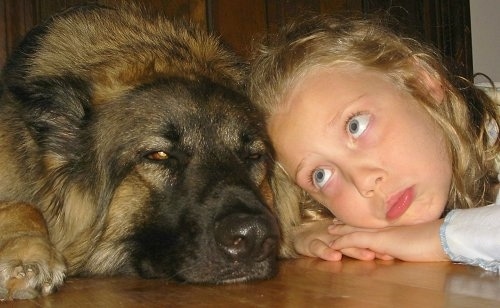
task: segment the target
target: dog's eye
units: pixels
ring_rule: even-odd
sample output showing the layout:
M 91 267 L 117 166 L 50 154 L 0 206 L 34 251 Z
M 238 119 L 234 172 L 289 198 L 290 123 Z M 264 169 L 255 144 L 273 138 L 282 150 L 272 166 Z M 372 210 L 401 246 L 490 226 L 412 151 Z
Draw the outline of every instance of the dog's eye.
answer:
M 155 151 L 157 152 L 152 152 L 146 155 L 147 158 L 151 160 L 162 161 L 162 160 L 166 160 L 169 158 L 169 154 L 163 151 Z
M 245 155 L 245 160 L 246 162 L 251 164 L 258 163 L 264 160 L 266 156 L 265 153 L 260 152 L 256 151 L 258 152 L 250 152 Z
M 247 158 L 249 160 L 261 160 L 259 159 L 263 156 L 259 153 L 250 153 Z
M 255 140 L 255 139 L 251 141 L 248 141 L 247 145 L 244 150 L 243 155 L 246 161 L 251 162 L 256 162 L 261 160 L 265 157 L 266 153 L 266 146 L 264 142 L 259 139 Z

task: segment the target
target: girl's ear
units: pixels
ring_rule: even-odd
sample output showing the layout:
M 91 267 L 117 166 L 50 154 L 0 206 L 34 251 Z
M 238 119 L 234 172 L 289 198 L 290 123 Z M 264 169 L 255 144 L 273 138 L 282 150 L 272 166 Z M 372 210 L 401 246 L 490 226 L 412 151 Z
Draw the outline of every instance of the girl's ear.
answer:
M 421 69 L 420 67 L 419 72 L 420 79 L 422 83 L 428 91 L 430 95 L 434 98 L 435 102 L 439 104 L 439 103 L 443 102 L 444 98 L 444 91 L 442 83 L 439 79 L 429 73 L 429 72 L 422 68 Z

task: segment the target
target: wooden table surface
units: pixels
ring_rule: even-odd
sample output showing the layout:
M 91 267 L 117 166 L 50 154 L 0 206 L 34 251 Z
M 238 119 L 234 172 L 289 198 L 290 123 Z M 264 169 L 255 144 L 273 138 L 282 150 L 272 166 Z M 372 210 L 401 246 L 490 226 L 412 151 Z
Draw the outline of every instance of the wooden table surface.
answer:
M 375 261 L 361 261 L 346 259 L 340 262 L 328 262 L 307 258 L 302 259 L 281 261 L 279 275 L 271 280 L 240 284 L 216 286 L 181 285 L 160 280 L 145 280 L 133 278 L 110 278 L 94 279 L 72 278 L 55 294 L 32 301 L 20 301 L 0 304 L 11 307 L 203 307 L 373 307 L 500 307 L 500 276 L 476 268 L 444 262 L 434 263 L 423 263 Z

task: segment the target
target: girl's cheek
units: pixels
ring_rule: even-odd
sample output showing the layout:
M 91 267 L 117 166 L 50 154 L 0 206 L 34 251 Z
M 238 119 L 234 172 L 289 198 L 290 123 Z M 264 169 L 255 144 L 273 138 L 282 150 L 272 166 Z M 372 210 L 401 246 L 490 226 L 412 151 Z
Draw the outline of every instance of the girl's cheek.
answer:
M 361 145 L 362 147 L 367 148 L 371 148 L 378 145 L 379 144 L 381 140 L 381 136 L 385 135 L 384 134 L 383 129 L 379 122 L 374 115 L 371 117 L 371 121 L 370 124 L 367 129 L 363 135 L 358 141 Z
M 323 200 L 322 204 L 326 205 L 332 212 L 332 206 L 337 205 L 339 200 L 343 194 L 344 185 L 344 181 L 342 181 L 342 177 L 339 173 L 335 171 L 332 176 L 328 183 L 322 188 L 321 193 L 321 199 Z
M 324 193 L 327 195 L 334 197 L 340 193 L 345 187 L 346 183 L 343 176 L 341 171 L 337 168 L 336 168 L 332 170 L 332 174 L 330 179 L 323 189 Z
M 345 223 L 351 220 L 352 217 L 357 215 L 359 213 L 352 214 L 353 206 L 352 202 L 353 202 L 352 198 L 348 197 L 350 196 L 344 192 L 335 194 L 335 196 L 329 196 L 327 202 L 323 203 L 328 210 L 338 219 Z

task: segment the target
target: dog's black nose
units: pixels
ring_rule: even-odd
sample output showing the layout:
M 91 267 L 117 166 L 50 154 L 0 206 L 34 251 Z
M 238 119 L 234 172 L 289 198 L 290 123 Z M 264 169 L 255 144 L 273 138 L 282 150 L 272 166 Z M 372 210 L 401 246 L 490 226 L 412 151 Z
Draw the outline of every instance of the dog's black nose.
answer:
M 220 249 L 228 256 L 234 260 L 243 261 L 261 261 L 272 255 L 276 255 L 277 244 L 278 240 L 278 233 L 275 224 L 267 215 L 262 214 L 234 213 L 226 216 L 216 221 L 215 228 L 215 240 Z

